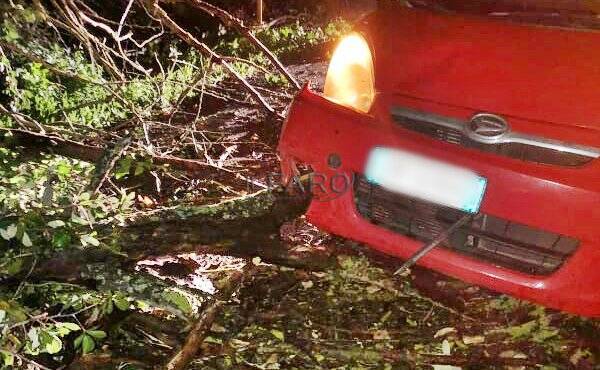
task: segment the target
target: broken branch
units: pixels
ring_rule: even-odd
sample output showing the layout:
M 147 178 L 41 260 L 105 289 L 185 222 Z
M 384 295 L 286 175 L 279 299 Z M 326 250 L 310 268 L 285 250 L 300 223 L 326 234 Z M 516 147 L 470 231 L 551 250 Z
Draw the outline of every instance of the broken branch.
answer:
M 197 354 L 201 345 L 222 308 L 245 281 L 253 275 L 256 267 L 252 262 L 248 262 L 242 270 L 236 271 L 229 277 L 221 291 L 216 297 L 212 299 L 208 307 L 204 310 L 202 315 L 192 328 L 189 333 L 182 348 L 176 353 L 166 366 L 166 370 L 184 370 Z
M 302 88 L 297 81 L 290 73 L 281 62 L 254 34 L 251 29 L 244 25 L 242 21 L 223 9 L 202 0 L 185 0 L 186 2 L 210 15 L 218 17 L 224 24 L 232 26 L 234 28 L 244 36 L 263 53 L 264 53 L 269 60 L 286 78 L 292 85 L 298 89 Z M 171 2 L 177 2 L 177 0 L 162 0 L 168 3 Z M 259 1 L 259 9 L 262 9 L 262 1 Z M 258 23 L 262 25 L 262 18 Z M 262 17 L 262 12 L 260 12 Z
M 276 111 L 258 91 L 255 87 L 251 85 L 248 81 L 235 70 L 232 65 L 227 62 L 218 54 L 206 45 L 198 40 L 190 33 L 179 26 L 155 0 L 147 0 L 148 7 L 152 10 L 153 15 L 160 20 L 163 24 L 184 41 L 195 48 L 202 53 L 208 56 L 219 63 L 246 88 L 253 98 L 262 105 L 264 109 L 280 118 L 284 117 Z

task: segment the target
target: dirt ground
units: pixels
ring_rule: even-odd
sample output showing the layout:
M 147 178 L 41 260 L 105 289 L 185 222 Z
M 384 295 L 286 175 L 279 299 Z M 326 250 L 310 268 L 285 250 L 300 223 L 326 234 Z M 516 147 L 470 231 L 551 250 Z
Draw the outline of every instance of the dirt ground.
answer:
M 319 253 L 334 257 L 337 262 L 332 269 L 314 271 L 263 264 L 255 276 L 226 307 L 202 347 L 202 354 L 192 363 L 195 369 L 399 369 L 430 368 L 446 370 L 463 369 L 595 369 L 600 349 L 600 322 L 558 312 L 505 296 L 416 267 L 408 277 L 394 277 L 393 272 L 399 265 L 399 261 L 369 251 L 365 246 L 322 233 L 301 219 L 286 225 L 291 253 L 309 256 Z M 243 260 L 199 253 L 168 258 L 151 267 L 153 272 L 208 297 L 228 272 L 239 267 Z M 160 325 L 155 332 L 143 334 L 154 341 L 149 344 L 157 361 L 163 360 L 171 348 L 178 345 L 182 337 L 166 335 Z M 119 343 L 118 352 L 131 356 L 132 348 Z M 176 320 L 171 327 L 182 329 L 186 324 Z M 120 328 L 132 327 L 130 322 Z

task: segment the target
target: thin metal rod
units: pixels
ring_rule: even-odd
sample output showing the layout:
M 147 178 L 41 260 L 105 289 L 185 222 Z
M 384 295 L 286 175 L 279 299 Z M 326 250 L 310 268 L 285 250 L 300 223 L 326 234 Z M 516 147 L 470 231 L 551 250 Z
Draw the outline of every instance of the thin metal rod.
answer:
M 436 238 L 429 243 L 425 245 L 418 251 L 399 268 L 393 275 L 398 275 L 403 273 L 413 266 L 417 262 L 428 253 L 440 244 L 447 240 L 456 230 L 463 226 L 474 218 L 474 215 L 470 214 L 465 215 L 451 226 L 438 235 Z

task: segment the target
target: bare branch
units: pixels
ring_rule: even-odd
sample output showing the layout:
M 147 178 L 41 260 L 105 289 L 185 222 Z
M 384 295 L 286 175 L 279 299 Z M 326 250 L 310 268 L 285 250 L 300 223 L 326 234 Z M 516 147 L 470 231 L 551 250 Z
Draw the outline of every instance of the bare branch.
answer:
M 201 42 L 188 32 L 182 28 L 171 18 L 169 16 L 163 8 L 161 8 L 157 1 L 151 0 L 146 0 L 147 5 L 154 15 L 156 17 L 169 29 L 187 43 L 195 48 L 202 53 L 210 57 L 215 61 L 219 63 L 245 87 L 255 99 L 258 102 L 270 113 L 282 118 L 284 117 L 275 110 L 257 90 L 227 62 L 218 54 L 205 44 Z
M 36 129 L 42 132 L 46 132 L 45 131 L 44 127 L 38 122 L 32 118 L 20 113 L 11 111 L 4 106 L 0 102 L 0 112 L 11 116 L 22 128 L 27 129 Z
M 281 62 L 253 33 L 250 28 L 246 27 L 241 20 L 235 17 L 223 9 L 202 0 L 184 0 L 185 2 L 209 14 L 210 15 L 218 17 L 224 23 L 231 26 L 243 35 L 253 44 L 259 48 L 267 57 L 270 61 L 287 79 L 292 85 L 298 89 L 302 88 L 297 81 L 289 72 Z M 161 0 L 166 3 L 179 2 L 181 0 Z

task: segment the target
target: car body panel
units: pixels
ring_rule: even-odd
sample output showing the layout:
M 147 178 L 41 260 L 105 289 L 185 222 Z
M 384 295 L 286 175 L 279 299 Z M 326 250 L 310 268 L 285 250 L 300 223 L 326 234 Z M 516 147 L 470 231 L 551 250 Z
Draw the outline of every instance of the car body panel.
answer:
M 371 41 L 376 62 L 375 69 L 378 93 L 370 114 L 362 114 L 334 103 L 305 87 L 294 100 L 283 128 L 279 146 L 284 182 L 290 181 L 297 164 L 307 164 L 328 181 L 342 175 L 348 177 L 362 173 L 370 150 L 378 146 L 402 149 L 471 169 L 488 180 L 488 189 L 481 207 L 481 212 L 542 230 L 579 239 L 579 248 L 557 271 L 545 276 L 531 275 L 495 265 L 445 248 L 435 249 L 418 263 L 423 266 L 463 280 L 555 308 L 587 316 L 600 316 L 600 269 L 596 268 L 600 255 L 600 162 L 595 160 L 581 167 L 565 167 L 527 162 L 436 140 L 398 126 L 391 117 L 391 109 L 398 106 L 465 120 L 482 111 L 502 115 L 516 131 L 600 148 L 600 92 L 592 85 L 600 86 L 600 52 L 589 49 L 593 40 L 600 46 L 600 34 L 516 25 L 457 15 L 439 15 L 420 10 L 398 8 L 392 15 L 389 11 L 371 16 L 359 27 Z M 355 206 L 352 190 L 324 199 L 313 199 L 307 215 L 310 221 L 325 230 L 369 245 L 382 252 L 404 259 L 409 257 L 422 246 L 421 242 L 372 224 L 360 215 Z M 341 167 L 331 168 L 327 160 L 332 153 L 341 158 Z M 384 31 L 390 21 L 398 31 L 397 36 L 386 35 Z M 549 61 L 539 57 L 544 50 L 561 61 Z M 557 81 L 546 75 L 552 70 L 560 75 Z M 556 36 L 559 47 L 550 45 L 550 35 Z M 491 52 L 476 60 L 471 59 L 491 48 Z M 375 31 L 375 21 L 388 24 Z M 539 45 L 534 46 L 530 39 L 539 35 Z M 515 63 L 507 66 L 508 57 Z M 596 68 L 589 60 L 596 60 Z
M 528 119 L 573 126 L 600 128 L 600 96 L 598 89 L 600 82 L 600 32 L 525 25 L 481 17 L 456 14 L 450 15 L 398 6 L 386 11 L 377 12 L 365 19 L 360 28 L 371 42 L 375 61 L 376 90 L 383 92 L 404 94 L 459 107 L 471 108 L 503 115 L 517 115 Z

